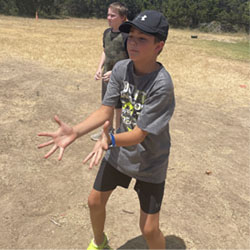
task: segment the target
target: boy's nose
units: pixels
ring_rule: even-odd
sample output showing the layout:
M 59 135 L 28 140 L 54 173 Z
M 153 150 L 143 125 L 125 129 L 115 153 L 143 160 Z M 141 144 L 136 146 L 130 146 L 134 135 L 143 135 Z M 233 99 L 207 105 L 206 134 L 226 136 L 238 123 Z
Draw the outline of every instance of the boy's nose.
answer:
M 131 37 L 128 38 L 128 43 L 133 46 L 136 46 L 137 44 L 137 39 L 135 38 L 131 38 L 133 37 L 129 38 Z

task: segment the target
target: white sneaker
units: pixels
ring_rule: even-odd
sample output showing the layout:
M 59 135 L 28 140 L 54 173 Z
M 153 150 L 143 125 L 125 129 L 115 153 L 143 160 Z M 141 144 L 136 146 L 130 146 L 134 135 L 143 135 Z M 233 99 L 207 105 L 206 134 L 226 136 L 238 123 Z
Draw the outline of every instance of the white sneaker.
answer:
M 98 141 L 102 134 L 103 130 L 100 130 L 100 131 L 90 136 L 91 138 L 91 140 L 96 141 Z

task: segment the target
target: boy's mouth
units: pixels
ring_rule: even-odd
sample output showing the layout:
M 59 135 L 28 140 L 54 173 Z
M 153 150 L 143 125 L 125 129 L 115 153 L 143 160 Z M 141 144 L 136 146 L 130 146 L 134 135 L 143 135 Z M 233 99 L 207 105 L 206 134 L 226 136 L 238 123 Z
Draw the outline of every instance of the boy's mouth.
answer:
M 128 49 L 128 53 L 132 53 L 133 54 L 138 53 L 138 50 L 134 49 Z

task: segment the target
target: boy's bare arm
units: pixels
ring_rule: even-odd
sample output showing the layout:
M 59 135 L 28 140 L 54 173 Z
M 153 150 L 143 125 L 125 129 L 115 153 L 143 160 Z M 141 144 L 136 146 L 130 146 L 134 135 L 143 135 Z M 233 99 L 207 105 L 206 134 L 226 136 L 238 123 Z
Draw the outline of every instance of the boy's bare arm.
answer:
M 42 148 L 47 146 L 52 145 L 51 150 L 43 157 L 47 158 L 55 152 L 59 147 L 59 151 L 60 149 L 58 160 L 62 159 L 65 148 L 68 146 L 78 138 L 82 136 L 104 124 L 105 121 L 110 119 L 110 118 L 113 113 L 114 108 L 109 106 L 102 105 L 99 109 L 94 112 L 87 118 L 84 121 L 73 127 L 71 127 L 63 122 L 55 115 L 55 120 L 59 126 L 58 130 L 55 132 L 42 132 L 37 135 L 42 136 L 51 137 L 51 140 L 39 145 L 38 148 Z
M 101 56 L 97 71 L 94 78 L 96 79 L 94 80 L 98 80 L 102 78 L 102 69 L 106 56 L 104 51 L 103 51 Z
M 137 126 L 135 126 L 135 127 L 132 131 L 128 132 L 121 133 L 119 134 L 115 134 L 115 138 L 116 146 L 130 146 L 135 145 L 140 143 L 144 140 L 148 133 L 149 132 L 144 131 Z
M 114 111 L 114 107 L 109 106 L 101 105 L 101 107 L 95 111 L 88 117 L 82 122 L 74 126 L 73 129 L 76 133 L 77 134 L 77 138 L 84 135 L 97 128 L 103 125 L 105 121 L 109 120 L 112 116 Z

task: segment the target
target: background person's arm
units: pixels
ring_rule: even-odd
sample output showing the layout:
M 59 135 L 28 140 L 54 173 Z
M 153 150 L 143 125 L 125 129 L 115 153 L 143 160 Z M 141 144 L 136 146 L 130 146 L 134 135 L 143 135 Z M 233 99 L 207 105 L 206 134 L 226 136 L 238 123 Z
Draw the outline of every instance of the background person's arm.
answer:
M 104 50 L 101 55 L 100 61 L 98 67 L 97 71 L 94 78 L 96 79 L 94 80 L 98 80 L 102 78 L 102 68 L 104 64 L 106 56 Z

